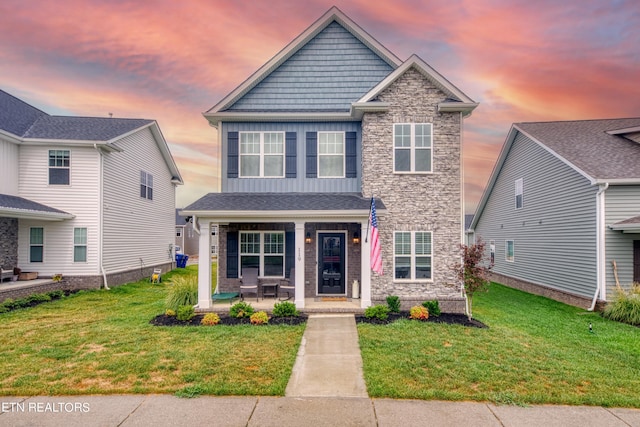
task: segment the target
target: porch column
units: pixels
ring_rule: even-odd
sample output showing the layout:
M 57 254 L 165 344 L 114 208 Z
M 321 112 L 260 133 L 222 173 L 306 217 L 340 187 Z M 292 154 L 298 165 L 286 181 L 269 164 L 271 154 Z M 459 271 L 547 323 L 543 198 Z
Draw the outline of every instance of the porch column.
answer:
M 211 257 L 210 253 L 211 249 L 210 238 L 211 232 L 210 221 L 206 220 L 200 220 L 199 252 L 198 269 L 198 308 L 203 309 L 209 309 L 212 307 L 211 292 Z
M 303 309 L 305 304 L 305 222 L 295 222 L 295 271 L 296 275 L 295 280 L 295 304 L 297 309 Z
M 371 298 L 371 277 L 370 254 L 370 239 L 367 235 L 368 221 L 363 221 L 361 224 L 361 233 L 360 231 L 361 239 L 361 279 L 360 290 L 361 308 L 366 308 L 372 305 Z

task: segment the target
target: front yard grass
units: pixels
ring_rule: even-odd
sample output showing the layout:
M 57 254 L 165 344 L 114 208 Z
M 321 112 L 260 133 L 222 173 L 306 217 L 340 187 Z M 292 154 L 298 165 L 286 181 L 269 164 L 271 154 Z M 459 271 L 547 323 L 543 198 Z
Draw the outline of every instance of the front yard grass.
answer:
M 640 328 L 603 319 L 600 315 L 492 283 L 488 292 L 474 295 L 474 312 L 477 319 L 488 325 L 488 329 L 467 328 L 459 326 L 403 321 L 384 326 L 358 324 L 366 384 L 370 397 L 489 401 L 508 404 L 556 404 L 640 407 Z M 591 322 L 594 332 L 588 330 Z
M 194 274 L 197 265 L 163 275 L 162 284 L 150 284 L 148 279 L 106 290 L 86 291 L 32 308 L 0 314 L 0 395 L 56 395 L 142 393 L 174 393 L 187 396 L 200 394 L 221 395 L 283 395 L 305 326 L 267 326 L 159 327 L 148 324 L 153 317 L 164 312 L 164 302 L 171 275 Z

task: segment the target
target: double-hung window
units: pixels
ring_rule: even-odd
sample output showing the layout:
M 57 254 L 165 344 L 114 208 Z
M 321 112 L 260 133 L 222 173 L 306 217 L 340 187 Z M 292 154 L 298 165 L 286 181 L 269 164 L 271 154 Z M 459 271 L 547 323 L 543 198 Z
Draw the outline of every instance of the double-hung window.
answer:
M 29 262 L 36 263 L 34 262 L 43 263 L 44 238 L 44 229 L 41 227 L 30 227 L 30 247 Z
M 70 150 L 49 150 L 49 185 L 69 185 L 70 181 Z
M 523 206 L 523 180 L 524 179 L 520 178 L 516 180 L 515 181 L 515 208 L 520 210 Z
M 87 262 L 87 228 L 74 228 L 74 262 Z
M 284 177 L 284 167 L 285 149 L 284 132 L 240 132 L 240 177 L 267 177 L 280 178 Z
M 266 232 L 240 232 L 240 264 L 241 270 L 247 268 L 258 268 L 260 277 L 284 277 L 284 232 Z
M 144 171 L 140 171 L 140 197 L 148 199 L 153 201 L 153 175 Z
M 394 280 L 401 280 L 426 281 L 432 279 L 432 233 L 415 231 L 414 232 L 404 231 L 394 233 Z
M 427 173 L 432 172 L 432 159 L 433 155 L 432 144 L 432 124 L 428 123 L 402 123 L 400 124 L 394 124 L 393 134 L 394 146 L 394 172 L 399 173 Z
M 318 132 L 318 177 L 323 178 L 345 178 L 345 132 Z
M 514 241 L 512 240 L 506 240 L 505 245 L 505 260 L 509 262 L 514 262 L 515 258 L 515 252 Z

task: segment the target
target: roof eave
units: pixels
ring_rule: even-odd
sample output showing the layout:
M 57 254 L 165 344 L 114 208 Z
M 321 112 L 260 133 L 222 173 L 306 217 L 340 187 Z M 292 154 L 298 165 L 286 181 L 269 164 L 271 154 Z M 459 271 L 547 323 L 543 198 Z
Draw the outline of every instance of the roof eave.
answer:
M 205 210 L 198 209 L 194 210 L 182 210 L 180 216 L 194 216 L 200 218 L 205 218 L 214 222 L 228 223 L 229 222 L 253 222 L 257 220 L 269 222 L 291 222 L 292 219 L 306 219 L 310 218 L 317 219 L 339 221 L 344 221 L 349 220 L 360 221 L 369 217 L 369 209 L 339 210 L 275 210 L 271 211 L 257 210 Z M 386 212 L 386 209 L 377 209 L 376 213 L 383 217 Z
M 226 112 L 208 113 L 203 113 L 204 117 L 207 118 L 212 126 L 217 128 L 221 122 L 240 122 L 244 121 L 261 122 L 293 122 L 316 121 L 357 121 L 357 117 L 350 112 L 244 112 L 224 111 Z
M 472 103 L 458 102 L 442 102 L 438 104 L 438 112 L 461 112 L 465 118 L 466 117 L 470 116 L 473 110 L 480 104 L 476 102 Z
M 609 226 L 609 228 L 615 231 L 620 231 L 623 233 L 640 233 L 640 224 L 633 224 L 619 225 L 613 224 Z
M 4 207 L 0 207 L 0 217 L 5 217 L 22 219 L 26 219 L 50 221 L 60 221 L 69 220 L 75 218 L 75 215 L 61 212 L 50 212 L 38 211 L 23 209 L 17 209 Z

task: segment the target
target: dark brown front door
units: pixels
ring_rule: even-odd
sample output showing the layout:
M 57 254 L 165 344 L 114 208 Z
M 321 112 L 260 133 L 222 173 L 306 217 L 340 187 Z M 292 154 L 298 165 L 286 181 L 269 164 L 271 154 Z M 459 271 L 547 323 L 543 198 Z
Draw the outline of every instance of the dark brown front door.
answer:
M 634 240 L 634 244 L 633 267 L 634 265 L 633 274 L 633 281 L 639 283 L 640 283 L 640 240 Z
M 345 295 L 345 235 L 342 233 L 319 233 L 318 238 L 318 294 L 336 294 Z

